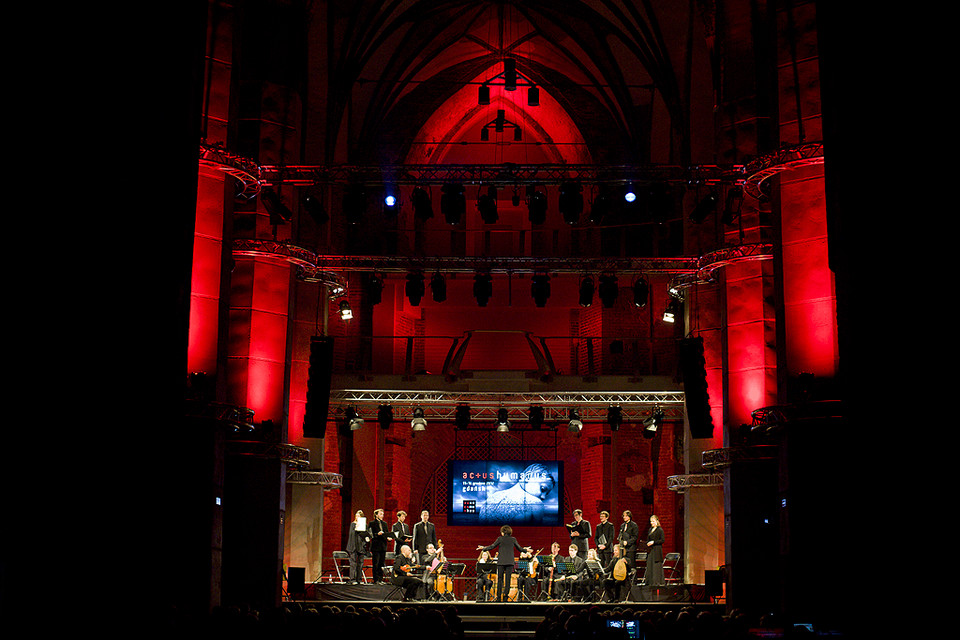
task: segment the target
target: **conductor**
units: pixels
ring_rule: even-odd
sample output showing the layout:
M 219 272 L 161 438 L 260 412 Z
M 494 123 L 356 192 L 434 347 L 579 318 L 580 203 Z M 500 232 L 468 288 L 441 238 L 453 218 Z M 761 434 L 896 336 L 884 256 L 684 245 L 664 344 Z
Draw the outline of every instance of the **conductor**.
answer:
M 533 553 L 531 547 L 521 547 L 518 542 L 512 535 L 512 528 L 507 525 L 502 525 L 501 534 L 494 543 L 485 547 L 478 544 L 477 551 L 491 551 L 497 549 L 497 581 L 498 588 L 497 593 L 499 602 L 505 602 L 510 588 L 510 583 L 514 565 L 514 551 Z

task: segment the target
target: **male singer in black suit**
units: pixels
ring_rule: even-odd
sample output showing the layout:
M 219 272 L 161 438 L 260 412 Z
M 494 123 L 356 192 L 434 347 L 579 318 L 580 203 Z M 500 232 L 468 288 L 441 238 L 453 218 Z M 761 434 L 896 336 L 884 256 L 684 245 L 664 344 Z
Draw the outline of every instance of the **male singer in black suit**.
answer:
M 615 537 L 616 531 L 614 525 L 609 520 L 609 512 L 603 511 L 599 514 L 600 522 L 596 528 L 595 539 L 597 546 L 597 552 L 599 561 L 602 566 L 606 567 L 610 562 L 613 557 L 612 549 L 615 543 Z
M 582 518 L 582 510 L 576 509 L 573 513 L 575 522 L 568 526 L 571 542 L 577 549 L 577 556 L 585 561 L 589 545 L 589 540 L 592 534 L 592 529 L 590 523 Z
M 421 513 L 421 521 L 414 525 L 413 530 L 412 547 L 418 558 L 424 556 L 427 552 L 427 545 L 432 544 L 436 547 L 438 542 L 436 532 L 435 525 L 429 521 L 429 511 L 424 509 Z
M 401 510 L 397 512 L 397 521 L 392 528 L 393 537 L 395 541 L 394 549 L 395 555 L 399 555 L 401 547 L 406 544 L 409 544 L 412 539 L 409 525 L 405 525 L 406 512 Z
M 628 565 L 629 571 L 634 574 L 636 570 L 636 562 L 637 544 L 639 537 L 639 528 L 636 522 L 632 522 L 632 512 L 626 509 L 623 513 L 623 521 L 618 538 L 620 549 L 623 553 Z
M 383 519 L 384 513 L 384 509 L 375 509 L 374 514 L 374 520 L 369 524 L 369 528 L 371 536 L 372 574 L 374 583 L 383 583 L 383 569 L 386 559 L 387 541 L 391 536 L 386 523 Z

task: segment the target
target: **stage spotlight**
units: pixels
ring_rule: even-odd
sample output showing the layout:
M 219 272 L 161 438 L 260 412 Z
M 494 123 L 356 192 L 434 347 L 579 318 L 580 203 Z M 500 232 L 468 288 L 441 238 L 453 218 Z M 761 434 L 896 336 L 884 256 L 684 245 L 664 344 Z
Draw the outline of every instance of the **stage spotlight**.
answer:
M 702 223 L 708 216 L 716 211 L 719 199 L 717 193 L 711 190 L 694 208 L 688 216 L 689 221 L 695 224 Z
M 565 222 L 572 225 L 578 224 L 583 208 L 582 186 L 578 183 L 562 183 L 559 191 L 558 206 L 561 214 Z
M 353 318 L 353 314 L 348 301 L 344 299 L 339 302 L 339 312 L 342 320 L 347 321 L 351 320 Z
M 434 302 L 441 303 L 447 299 L 447 293 L 446 282 L 444 276 L 438 272 L 432 276 L 430 283 L 432 294 L 432 298 Z
M 637 200 L 637 196 L 636 191 L 632 184 L 629 184 L 625 189 L 623 197 L 625 202 L 629 203 L 633 203 Z
M 490 105 L 490 89 L 489 85 L 483 84 L 479 86 L 478 97 L 478 105 Z
M 489 274 L 476 274 L 474 281 L 473 292 L 479 306 L 485 307 L 492 296 L 492 276 Z
M 497 419 L 497 432 L 508 432 L 510 423 L 508 419 L 508 410 L 502 407 L 498 410 Z
M 405 294 L 412 306 L 419 306 L 423 297 L 425 292 L 424 277 L 423 273 L 415 272 L 407 275 L 405 289 Z
M 618 431 L 623 421 L 621 408 L 616 406 L 610 406 L 608 409 L 607 422 L 613 432 Z
M 372 305 L 380 304 L 382 300 L 382 293 L 384 286 L 382 277 L 376 273 L 372 273 L 367 276 L 366 287 L 368 302 Z
M 399 213 L 400 205 L 399 190 L 394 186 L 386 186 L 383 202 L 383 212 L 389 215 L 395 216 Z
M 348 185 L 343 200 L 343 209 L 346 219 L 349 224 L 358 224 L 361 222 L 366 209 L 366 194 L 362 185 Z
M 655 407 L 650 417 L 643 421 L 643 427 L 642 435 L 646 438 L 652 438 L 657 434 L 659 427 L 662 423 L 664 415 L 662 411 L 659 407 Z
M 270 217 L 270 221 L 272 225 L 279 225 L 288 222 L 292 217 L 292 212 L 282 201 L 278 193 L 272 189 L 263 189 L 260 194 L 261 200 Z
M 579 434 L 583 427 L 583 423 L 582 422 L 579 413 L 574 409 L 570 409 L 568 427 L 568 431 L 573 432 Z
M 647 282 L 641 274 L 634 282 L 632 286 L 634 298 L 635 307 L 642 308 L 646 306 L 649 296 L 649 287 Z
M 411 422 L 411 428 L 413 432 L 425 431 L 427 423 L 425 417 L 424 410 L 420 407 L 416 407 L 413 411 L 413 416 Z
M 669 302 L 663 316 L 663 321 L 669 323 L 675 323 L 676 317 L 680 312 L 680 304 L 678 300 L 673 297 Z
M 329 216 L 320 198 L 308 193 L 302 199 L 302 203 L 308 214 L 317 224 L 321 224 L 325 223 L 329 220 Z
M 463 184 L 446 184 L 441 187 L 441 211 L 445 217 L 447 223 L 453 225 L 459 224 L 466 210 L 466 203 Z
M 489 185 L 486 193 L 478 193 L 477 208 L 484 223 L 489 224 L 493 224 L 498 221 L 497 200 L 497 191 L 495 185 Z
M 516 142 L 522 141 L 522 130 L 520 126 L 515 126 L 514 129 L 514 141 L 518 141 Z
M 544 410 L 542 406 L 531 406 L 529 412 L 529 421 L 532 429 L 539 430 L 542 428 L 544 421 Z
M 546 273 L 532 276 L 531 285 L 531 294 L 537 307 L 544 307 L 550 296 L 550 277 Z
M 465 429 L 469 426 L 470 420 L 470 410 L 468 405 L 464 404 L 461 404 L 457 406 L 455 414 L 455 424 L 458 429 Z
M 393 422 L 394 416 L 392 406 L 385 404 L 379 405 L 377 419 L 380 426 L 383 430 L 388 430 Z
M 414 210 L 415 218 L 422 220 L 426 220 L 433 217 L 432 205 L 428 188 L 417 186 L 412 190 L 411 196 L 411 200 Z
M 602 303 L 605 308 L 611 308 L 615 305 L 618 295 L 618 284 L 616 276 L 612 275 L 600 275 L 598 291 Z
M 579 289 L 579 304 L 583 307 L 590 307 L 593 302 L 595 288 L 593 280 L 591 277 L 587 276 L 581 281 Z
M 358 430 L 363 426 L 364 422 L 363 418 L 359 416 L 353 407 L 349 407 L 346 411 L 346 415 L 348 423 L 349 428 L 353 431 Z
M 547 201 L 546 196 L 544 192 L 530 187 L 528 191 L 527 206 L 528 204 L 528 219 L 533 224 L 544 224 L 546 219 Z

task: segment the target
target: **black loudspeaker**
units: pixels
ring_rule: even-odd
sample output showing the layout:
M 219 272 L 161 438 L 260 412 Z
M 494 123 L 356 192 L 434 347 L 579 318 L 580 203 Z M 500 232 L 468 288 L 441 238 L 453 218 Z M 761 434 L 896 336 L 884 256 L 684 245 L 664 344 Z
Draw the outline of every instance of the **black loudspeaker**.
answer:
M 710 438 L 713 434 L 713 425 L 710 410 L 706 376 L 703 341 L 701 337 L 681 339 L 679 347 L 679 359 L 680 373 L 683 381 L 687 416 L 692 438 Z
M 705 570 L 705 592 L 708 597 L 719 597 L 723 595 L 723 585 L 722 574 L 720 570 Z
M 305 412 L 303 422 L 303 436 L 311 438 L 323 438 L 325 434 L 329 402 L 333 360 L 333 337 L 315 336 L 311 338 Z
M 289 567 L 287 576 L 288 578 L 288 593 L 294 593 L 301 594 L 305 592 L 305 567 Z

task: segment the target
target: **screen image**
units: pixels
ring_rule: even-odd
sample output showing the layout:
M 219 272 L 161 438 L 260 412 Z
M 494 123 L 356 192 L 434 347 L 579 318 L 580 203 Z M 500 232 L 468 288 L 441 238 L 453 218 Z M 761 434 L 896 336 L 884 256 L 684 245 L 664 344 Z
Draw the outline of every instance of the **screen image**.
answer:
M 559 461 L 524 461 L 454 460 L 449 463 L 450 499 L 447 522 L 448 526 L 479 525 L 496 525 L 563 526 L 561 510 L 563 463 Z

